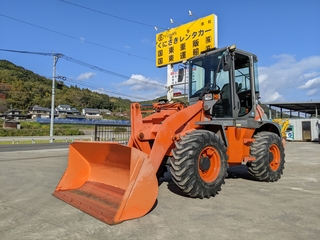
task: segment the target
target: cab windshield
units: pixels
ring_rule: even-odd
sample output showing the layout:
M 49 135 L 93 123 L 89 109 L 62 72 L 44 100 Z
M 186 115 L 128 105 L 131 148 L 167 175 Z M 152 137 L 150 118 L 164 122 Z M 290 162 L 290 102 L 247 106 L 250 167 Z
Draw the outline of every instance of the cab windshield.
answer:
M 229 71 L 223 71 L 221 60 L 224 52 L 219 52 L 214 54 L 197 59 L 190 62 L 191 80 L 189 83 L 189 94 L 190 98 L 199 97 L 205 86 L 209 84 L 211 88 L 218 89 L 222 89 L 224 85 L 229 83 Z

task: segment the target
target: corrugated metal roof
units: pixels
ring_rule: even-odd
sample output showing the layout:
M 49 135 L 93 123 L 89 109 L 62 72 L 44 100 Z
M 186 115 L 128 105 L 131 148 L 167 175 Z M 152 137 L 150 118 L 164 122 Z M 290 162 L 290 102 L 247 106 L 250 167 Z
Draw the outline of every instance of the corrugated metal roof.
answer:
M 319 116 L 320 112 L 320 102 L 274 102 L 272 103 L 264 103 L 262 104 L 268 105 L 272 107 L 276 107 L 290 110 L 298 112 L 301 112 L 311 114 L 316 114 L 316 112 Z

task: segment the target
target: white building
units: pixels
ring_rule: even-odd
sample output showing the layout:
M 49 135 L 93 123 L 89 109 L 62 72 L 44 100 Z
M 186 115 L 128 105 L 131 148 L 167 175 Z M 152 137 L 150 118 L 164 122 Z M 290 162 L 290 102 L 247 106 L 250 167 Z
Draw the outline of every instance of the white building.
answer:
M 289 119 L 290 125 L 292 129 L 291 130 L 293 133 L 293 141 L 318 141 L 318 133 L 316 125 L 317 121 L 320 120 L 320 114 L 319 116 L 320 106 L 320 102 L 309 101 L 307 102 L 284 102 L 264 103 L 269 106 L 269 119 L 271 119 L 271 113 L 272 115 L 271 109 L 276 110 L 276 118 L 284 118 Z M 283 116 L 285 112 L 286 116 Z
M 290 126 L 292 127 L 293 137 L 293 141 L 318 141 L 318 133 L 316 125 L 318 118 L 313 118 L 309 119 L 305 118 L 289 118 Z

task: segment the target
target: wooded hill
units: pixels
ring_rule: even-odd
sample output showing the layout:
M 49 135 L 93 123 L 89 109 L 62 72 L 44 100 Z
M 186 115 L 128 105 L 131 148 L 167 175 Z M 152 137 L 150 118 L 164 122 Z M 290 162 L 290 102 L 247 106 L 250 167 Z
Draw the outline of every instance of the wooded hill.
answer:
M 4 112 L 11 108 L 27 111 L 30 106 L 38 105 L 42 107 L 51 108 L 52 79 L 48 79 L 22 67 L 5 60 L 0 60 L 0 112 Z M 94 92 L 86 88 L 80 88 L 76 85 L 67 86 L 63 83 L 55 90 L 55 106 L 62 104 L 67 104 L 78 109 L 80 111 L 85 108 L 108 109 L 113 112 L 124 111 L 129 111 L 131 102 L 130 100 L 126 99 L 111 97 L 105 94 Z

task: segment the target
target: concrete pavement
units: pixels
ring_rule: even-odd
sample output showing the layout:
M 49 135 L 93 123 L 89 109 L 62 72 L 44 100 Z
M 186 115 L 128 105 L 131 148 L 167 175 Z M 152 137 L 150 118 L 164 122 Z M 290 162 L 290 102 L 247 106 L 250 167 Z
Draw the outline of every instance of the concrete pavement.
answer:
M 274 239 L 284 240 L 301 239 L 319 239 L 320 233 L 320 148 L 318 143 L 288 142 L 286 149 L 286 161 L 284 174 L 278 182 L 268 183 L 249 180 L 244 167 L 238 167 L 231 170 L 235 177 L 226 179 L 226 184 L 222 186 L 222 191 L 216 197 L 208 199 L 193 199 L 181 196 L 177 192 L 173 183 L 170 179 L 170 174 L 166 174 L 159 189 L 156 207 L 148 214 L 142 218 L 126 221 L 118 225 L 110 226 L 55 198 L 51 195 L 66 168 L 68 149 L 64 148 L 15 151 L 0 150 L 0 238 L 4 240 L 27 239 L 152 239 L 249 239 L 269 240 Z

